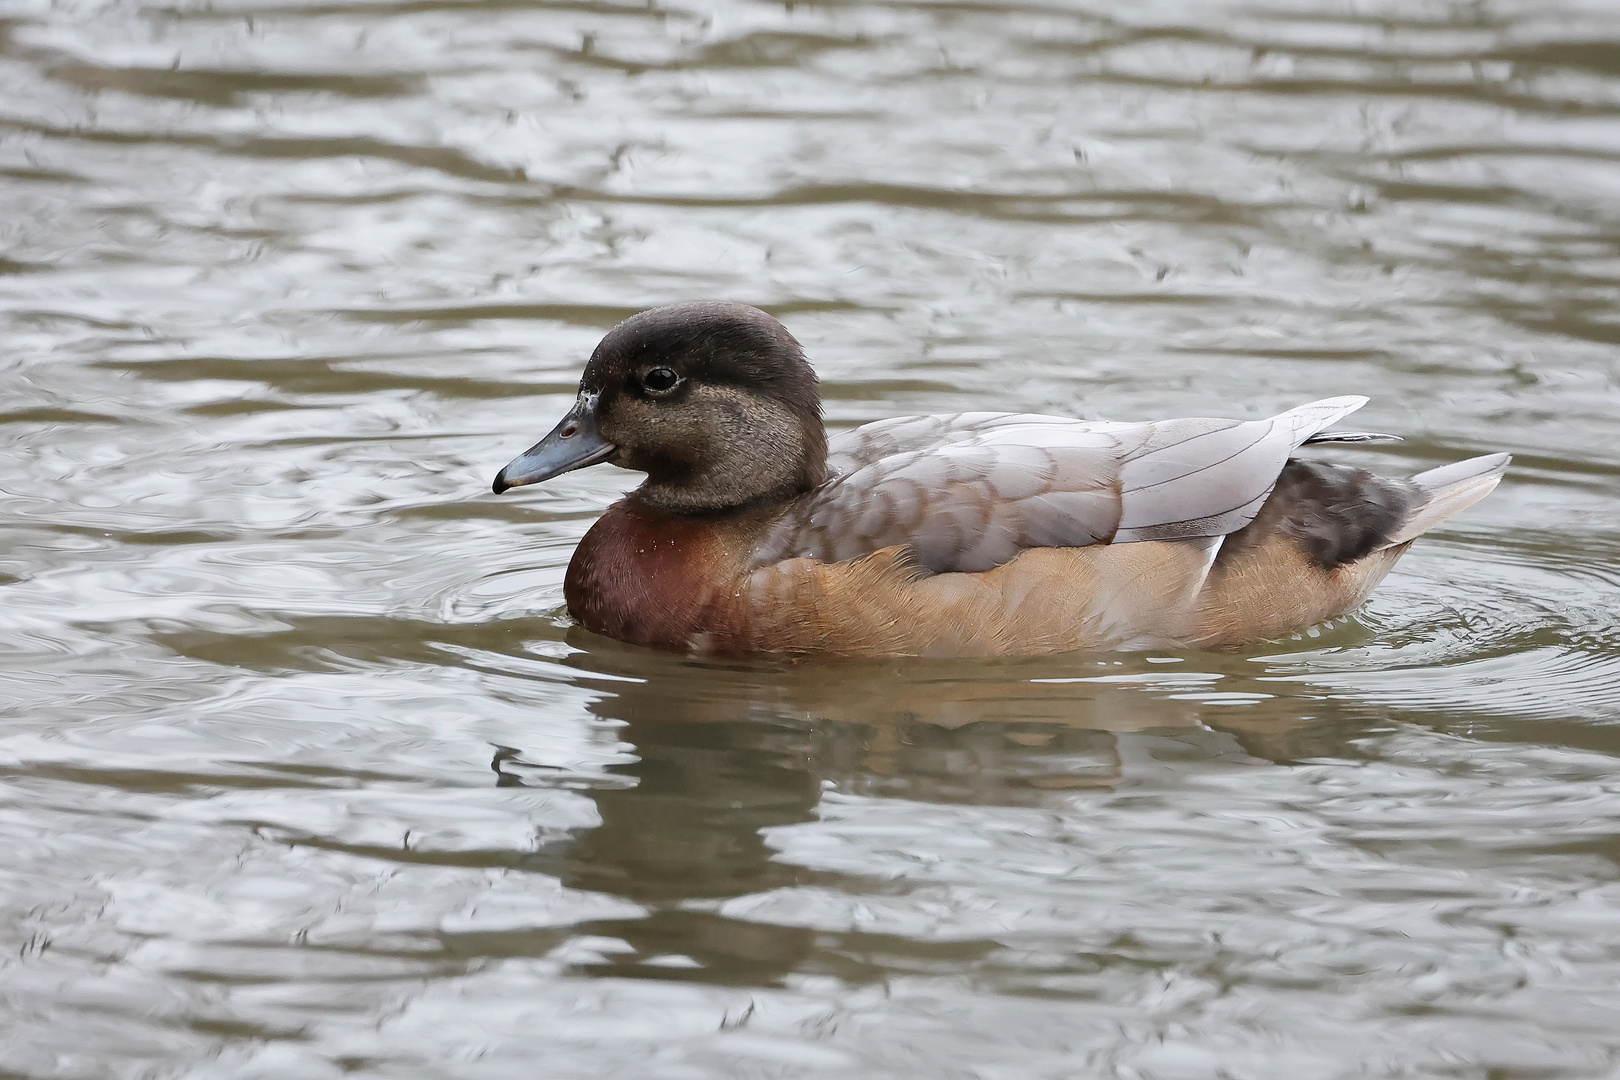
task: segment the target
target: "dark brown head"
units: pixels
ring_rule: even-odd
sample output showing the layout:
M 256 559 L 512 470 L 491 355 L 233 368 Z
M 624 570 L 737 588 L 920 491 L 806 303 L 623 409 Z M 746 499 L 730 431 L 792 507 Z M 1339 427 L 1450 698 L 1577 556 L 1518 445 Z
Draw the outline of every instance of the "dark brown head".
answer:
M 708 513 L 791 497 L 820 484 L 825 469 L 826 445 L 816 378 L 799 344 L 779 322 L 756 308 L 737 303 L 705 302 L 655 308 L 636 315 L 614 327 L 597 347 L 585 368 L 576 405 L 546 438 L 507 465 L 493 482 L 497 493 L 605 460 L 649 476 L 633 496 L 650 506 L 677 513 Z

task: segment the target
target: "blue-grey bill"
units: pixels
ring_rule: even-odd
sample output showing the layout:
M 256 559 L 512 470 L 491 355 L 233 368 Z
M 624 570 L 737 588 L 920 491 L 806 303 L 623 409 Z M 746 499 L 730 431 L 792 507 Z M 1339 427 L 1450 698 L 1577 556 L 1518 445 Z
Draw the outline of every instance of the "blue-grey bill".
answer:
M 575 406 L 546 437 L 507 464 L 494 479 L 492 489 L 497 495 L 512 488 L 541 482 L 570 471 L 608 460 L 616 453 L 617 447 L 603 439 L 597 431 L 594 412 L 595 395 L 582 395 Z

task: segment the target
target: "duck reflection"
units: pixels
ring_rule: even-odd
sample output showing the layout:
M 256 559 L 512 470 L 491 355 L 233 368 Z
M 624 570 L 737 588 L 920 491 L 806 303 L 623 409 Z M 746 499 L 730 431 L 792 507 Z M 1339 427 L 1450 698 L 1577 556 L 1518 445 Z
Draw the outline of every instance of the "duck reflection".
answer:
M 603 823 L 581 843 L 581 885 L 642 901 L 733 896 L 792 883 L 791 869 L 771 863 L 762 830 L 811 820 L 819 794 L 804 733 L 787 727 L 738 723 L 653 722 L 634 722 L 626 733 L 637 749 L 638 762 L 622 769 L 638 781 L 634 786 L 596 792 L 596 802 Z
M 856 894 L 888 886 L 780 861 L 771 843 L 771 830 L 815 820 L 823 791 L 934 802 L 1038 807 L 1118 785 L 1126 775 L 1124 748 L 1147 744 L 1132 731 L 1155 729 L 1146 742 L 1175 743 L 1178 756 L 1244 755 L 1233 736 L 1208 729 L 1203 702 L 1175 696 L 1177 686 L 1208 686 L 1214 674 L 1175 675 L 1140 661 L 1125 671 L 1114 661 L 947 663 L 869 661 L 814 665 L 716 665 L 593 641 L 590 648 L 563 661 L 581 671 L 578 682 L 601 691 L 590 711 L 621 726 L 619 737 L 634 747 L 635 759 L 589 790 L 602 823 L 575 838 L 555 865 L 567 886 L 630 898 L 648 909 L 644 917 L 596 922 L 575 928 L 579 934 L 623 945 L 577 967 L 583 973 L 763 985 L 793 972 L 829 968 L 834 959 L 815 930 L 750 921 L 722 914 L 729 899 L 810 884 Z M 495 761 L 503 783 L 529 782 L 520 754 Z

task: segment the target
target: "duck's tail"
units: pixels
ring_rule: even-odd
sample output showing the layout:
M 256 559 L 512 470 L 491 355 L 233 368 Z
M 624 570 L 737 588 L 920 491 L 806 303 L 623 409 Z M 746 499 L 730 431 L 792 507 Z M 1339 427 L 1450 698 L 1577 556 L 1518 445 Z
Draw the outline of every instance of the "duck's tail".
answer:
M 1511 454 L 1497 453 L 1460 461 L 1423 472 L 1411 477 L 1410 481 L 1427 495 L 1426 500 L 1412 510 L 1383 547 L 1394 547 L 1407 543 L 1484 498 L 1497 486 L 1511 460 Z

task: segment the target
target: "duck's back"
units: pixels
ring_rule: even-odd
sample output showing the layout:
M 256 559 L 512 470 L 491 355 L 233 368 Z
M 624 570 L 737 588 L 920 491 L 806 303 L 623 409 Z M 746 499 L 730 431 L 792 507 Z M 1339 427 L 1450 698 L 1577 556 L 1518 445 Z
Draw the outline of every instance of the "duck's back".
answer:
M 1133 424 L 1084 422 L 1052 417 L 983 413 L 894 419 L 844 433 L 833 443 L 830 480 L 786 509 L 755 550 L 745 585 L 735 595 L 736 631 L 713 639 L 722 650 L 1016 655 L 1094 648 L 1225 646 L 1275 638 L 1342 614 L 1361 604 L 1416 536 L 1490 493 L 1510 460 L 1504 453 L 1475 458 L 1403 480 L 1289 457 L 1305 441 L 1359 442 L 1375 436 L 1318 432 L 1365 402 L 1354 396 L 1314 402 L 1265 420 L 1246 422 L 1200 418 Z
M 910 547 L 919 566 L 935 573 L 988 571 L 1028 550 L 1163 540 L 1200 540 L 1236 533 L 1256 517 L 1293 451 L 1319 431 L 1366 403 L 1363 397 L 1339 397 L 1309 403 L 1264 420 L 1188 418 L 1139 423 L 1094 422 L 1039 415 L 986 413 L 905 417 L 873 423 L 839 434 L 829 442 L 828 481 L 790 506 L 754 554 L 757 566 L 799 556 L 835 563 L 896 545 Z

